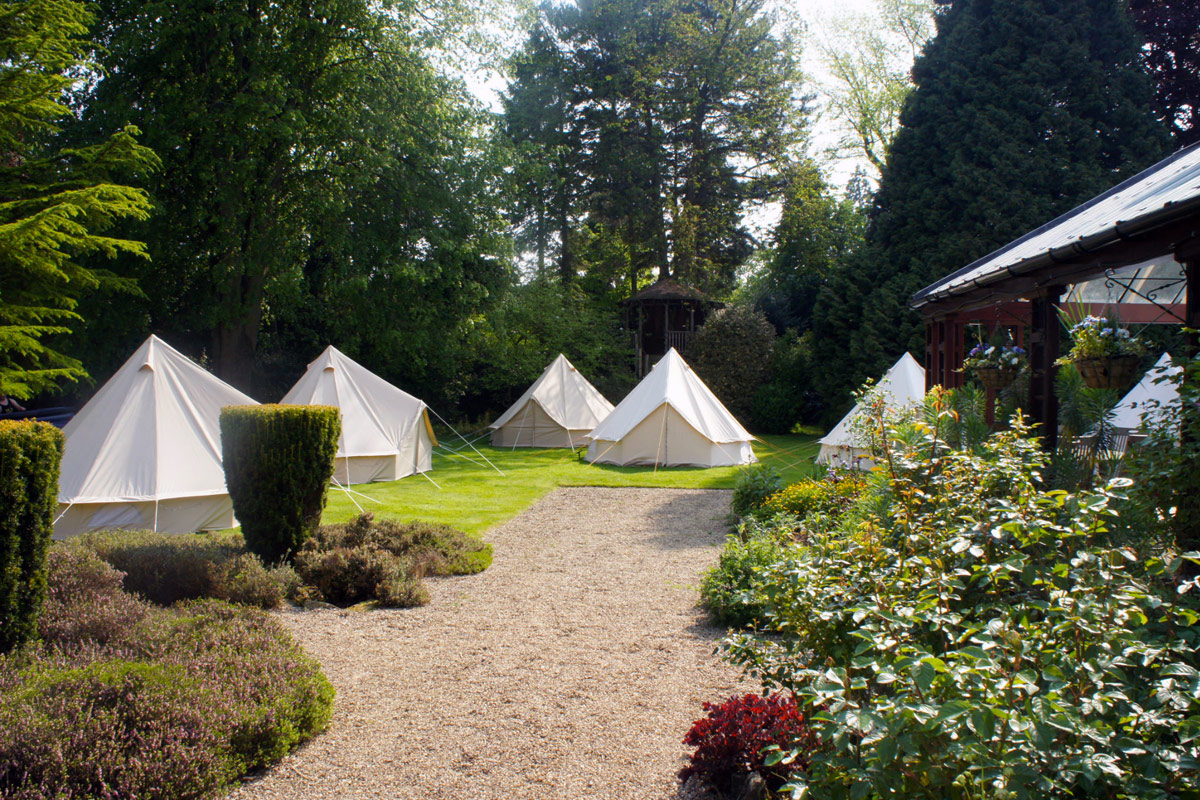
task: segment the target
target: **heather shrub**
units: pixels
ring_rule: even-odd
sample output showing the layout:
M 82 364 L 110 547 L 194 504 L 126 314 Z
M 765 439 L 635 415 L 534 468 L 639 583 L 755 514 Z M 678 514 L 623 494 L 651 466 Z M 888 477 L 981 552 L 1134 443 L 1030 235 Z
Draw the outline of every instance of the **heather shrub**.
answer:
M 681 781 L 695 775 L 723 792 L 730 792 L 738 778 L 752 772 L 760 773 L 770 791 L 776 791 L 788 781 L 793 773 L 807 769 L 813 752 L 820 746 L 793 698 L 778 694 L 765 697 L 755 694 L 747 694 L 741 697 L 733 697 L 721 704 L 703 703 L 705 717 L 696 721 L 683 739 L 685 744 L 696 748 L 689 758 L 689 763 L 679 774 Z M 788 746 L 796 756 L 786 763 L 769 757 L 768 747 L 776 750 Z
M 190 534 L 177 535 L 142 531 L 114 530 L 87 533 L 72 541 L 71 545 L 91 550 L 125 574 L 124 588 L 160 605 L 169 605 L 184 600 L 209 597 L 268 608 L 279 607 L 284 599 L 294 594 L 299 579 L 287 565 L 267 569 L 256 555 L 246 552 L 243 538 L 236 535 Z
M 291 565 L 282 564 L 270 569 L 266 568 L 258 556 L 247 552 L 235 556 L 227 560 L 211 564 L 209 570 L 211 586 L 208 596 L 216 599 L 269 609 L 281 606 L 284 600 L 297 594 L 301 581 Z
M 59 471 L 63 447 L 62 433 L 47 423 L 0 421 L 0 653 L 6 652 L 26 642 L 34 636 L 46 591 L 46 551 L 52 535 L 57 500 Z
M 306 550 L 324 550 L 337 547 L 352 548 L 364 546 L 385 550 L 394 555 L 404 557 L 413 563 L 415 572 L 422 575 L 457 575 L 478 573 L 490 566 L 492 559 L 491 545 L 447 525 L 420 521 L 401 522 L 387 519 L 376 520 L 372 514 L 365 513 L 346 523 L 322 526 L 305 546 Z
M 61 668 L 37 662 L 23 672 L 20 685 L 0 697 L 0 796 L 17 799 L 127 797 L 169 800 L 205 797 L 235 777 L 219 727 L 208 718 L 220 695 L 176 666 L 108 660 L 77 668 Z
M 785 559 L 791 535 L 796 526 L 796 518 L 785 516 L 763 522 L 750 518 L 739 525 L 737 533 L 729 535 L 716 564 L 707 571 L 702 579 L 700 590 L 702 604 L 718 623 L 735 627 L 752 627 L 763 620 L 765 598 L 761 597 L 763 575 L 769 568 Z
M 739 519 L 758 511 L 767 497 L 780 491 L 783 487 L 782 477 L 772 466 L 765 464 L 758 464 L 742 468 L 738 471 L 732 495 L 730 509 L 733 516 Z
M 275 621 L 259 611 L 214 600 L 180 602 L 165 610 L 119 590 L 120 574 L 85 549 L 57 547 L 51 551 L 50 593 L 42 626 L 43 642 L 0 660 L 0 797 L 70 799 L 131 797 L 168 800 L 212 797 L 237 776 L 273 763 L 295 745 L 325 728 L 332 713 L 333 690 L 316 665 Z
M 213 567 L 236 557 L 244 551 L 244 542 L 238 536 L 217 536 L 210 534 L 169 534 L 146 531 L 109 530 L 86 533 L 71 541 L 71 545 L 86 548 L 125 574 L 124 588 L 160 605 L 170 605 L 181 600 L 213 596 Z
M 220 424 L 226 483 L 248 548 L 268 564 L 290 559 L 318 526 L 325 502 L 341 429 L 340 412 L 333 406 L 262 405 L 258 406 L 230 406 L 222 409 Z
M 97 647 L 122 648 L 130 634 L 150 612 L 150 606 L 122 590 L 123 575 L 88 549 L 53 545 L 48 554 L 48 589 L 45 611 L 39 622 L 39 635 L 44 645 L 61 648 L 77 648 L 88 643 Z
M 295 569 L 305 583 L 315 588 L 326 601 L 341 605 L 349 605 L 370 600 L 378 600 L 381 605 L 406 607 L 428 603 L 428 596 L 408 559 L 371 544 L 360 544 L 352 547 L 335 546 L 327 550 L 305 549 L 298 553 L 294 562 Z

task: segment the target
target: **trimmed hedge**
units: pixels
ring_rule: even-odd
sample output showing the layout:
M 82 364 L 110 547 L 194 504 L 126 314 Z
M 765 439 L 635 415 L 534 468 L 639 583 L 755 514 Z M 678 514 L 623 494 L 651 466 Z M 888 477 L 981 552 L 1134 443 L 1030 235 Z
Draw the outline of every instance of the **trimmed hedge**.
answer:
M 52 533 L 57 500 L 60 464 L 63 450 L 63 435 L 53 426 L 45 423 L 25 421 L 2 421 L 0 425 L 0 653 L 6 652 L 28 641 L 36 635 L 37 622 L 46 594 L 46 552 Z
M 325 503 L 341 429 L 340 412 L 333 406 L 260 405 L 256 406 L 229 406 L 222 409 L 220 421 L 224 467 L 227 487 L 248 548 L 269 564 L 290 559 L 317 528 Z

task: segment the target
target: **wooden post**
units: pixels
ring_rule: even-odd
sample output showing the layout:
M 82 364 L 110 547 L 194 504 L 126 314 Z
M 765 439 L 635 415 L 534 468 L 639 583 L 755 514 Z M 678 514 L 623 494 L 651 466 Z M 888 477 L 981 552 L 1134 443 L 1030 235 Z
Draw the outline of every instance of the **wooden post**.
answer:
M 1058 422 L 1058 405 L 1054 387 L 1057 368 L 1054 363 L 1060 355 L 1060 326 L 1057 309 L 1065 287 L 1055 286 L 1048 288 L 1033 299 L 1031 306 L 1031 329 L 1029 345 L 1029 356 L 1031 373 L 1028 415 L 1032 421 L 1041 425 L 1042 443 L 1045 450 L 1052 452 L 1057 448 Z
M 1193 248 L 1193 252 L 1185 254 L 1182 250 L 1176 255 L 1183 264 L 1187 287 L 1186 292 L 1185 325 L 1194 330 L 1200 330 L 1200 248 Z M 1192 351 L 1189 355 L 1195 357 L 1199 334 L 1191 332 L 1188 336 L 1188 342 Z
M 930 391 L 935 384 L 934 363 L 936 349 L 935 338 L 936 323 L 931 318 L 927 318 L 925 324 L 925 352 L 924 357 L 925 379 L 925 388 L 926 392 Z

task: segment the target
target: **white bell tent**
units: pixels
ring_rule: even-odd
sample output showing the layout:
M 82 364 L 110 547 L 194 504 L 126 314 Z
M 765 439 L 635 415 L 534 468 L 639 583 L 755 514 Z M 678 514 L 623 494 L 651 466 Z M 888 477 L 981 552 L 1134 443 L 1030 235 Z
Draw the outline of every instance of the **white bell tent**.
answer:
M 394 480 L 431 469 L 433 448 L 437 443 L 428 417 L 426 404 L 377 376 L 330 345 L 308 368 L 305 373 L 280 402 L 284 404 L 337 406 L 341 411 L 342 429 L 335 460 L 334 480 L 341 485 Z
M 870 468 L 874 463 L 854 430 L 854 422 L 861 412 L 860 404 L 856 404 L 828 434 L 819 440 L 821 447 L 816 459 L 817 463 L 850 468 Z M 896 408 L 907 408 L 921 403 L 925 395 L 925 371 L 907 351 L 887 372 L 875 387 L 883 396 L 888 406 Z
M 573 448 L 586 443 L 583 438 L 613 410 L 613 405 L 560 353 L 514 404 L 491 425 L 491 445 L 505 447 Z
M 1149 417 L 1151 421 L 1171 407 L 1179 404 L 1178 390 L 1175 381 L 1158 379 L 1178 375 L 1183 368 L 1172 365 L 1170 353 L 1164 353 L 1156 363 L 1143 377 L 1138 384 L 1125 395 L 1115 408 L 1111 420 L 1112 426 L 1131 432 L 1142 427 L 1145 417 Z
M 687 466 L 713 467 L 750 464 L 757 460 L 751 446 L 752 437 L 686 363 L 673 347 L 614 410 L 591 432 L 587 455 L 589 462 L 624 465 Z
M 59 515 L 54 527 L 56 539 L 99 528 L 134 528 L 176 533 L 229 528 L 236 525 L 223 473 L 219 421 L 222 406 L 256 404 L 254 400 L 218 379 L 153 335 L 149 337 L 64 428 L 65 444 L 59 487 Z

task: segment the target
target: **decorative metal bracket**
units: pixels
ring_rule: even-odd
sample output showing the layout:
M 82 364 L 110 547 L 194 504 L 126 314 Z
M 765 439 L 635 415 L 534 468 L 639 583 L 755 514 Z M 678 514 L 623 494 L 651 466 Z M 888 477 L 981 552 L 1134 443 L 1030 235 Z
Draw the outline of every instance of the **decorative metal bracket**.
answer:
M 1133 287 L 1134 282 L 1138 279 L 1141 270 L 1137 271 L 1124 282 L 1121 277 L 1117 276 L 1113 268 L 1106 269 L 1104 275 L 1104 286 L 1109 290 L 1119 286 L 1124 292 L 1132 294 L 1145 300 L 1166 314 L 1178 320 L 1183 324 L 1187 324 L 1185 320 L 1177 314 L 1168 306 L 1159 301 L 1160 295 L 1165 291 L 1174 287 L 1186 285 L 1186 277 L 1181 264 L 1179 277 L 1162 282 L 1153 289 L 1144 293 Z M 1175 291 L 1174 296 L 1174 302 L 1179 303 L 1180 291 Z M 1118 299 L 1117 303 L 1123 302 Z

